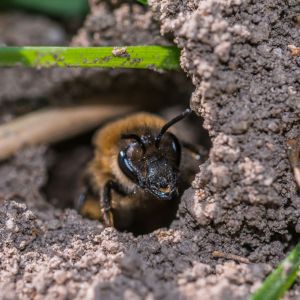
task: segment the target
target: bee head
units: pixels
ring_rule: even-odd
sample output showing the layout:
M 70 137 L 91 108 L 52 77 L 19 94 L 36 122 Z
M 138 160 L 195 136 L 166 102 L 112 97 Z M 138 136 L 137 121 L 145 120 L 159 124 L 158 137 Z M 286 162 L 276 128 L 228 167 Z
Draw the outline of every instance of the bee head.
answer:
M 177 181 L 181 155 L 181 146 L 175 135 L 167 131 L 171 126 L 182 119 L 192 111 L 188 109 L 181 114 L 164 125 L 158 133 L 150 130 L 145 130 L 143 133 L 139 134 L 132 133 L 123 135 L 122 139 L 129 141 L 119 153 L 118 162 L 120 168 L 125 175 L 139 186 L 149 192 L 157 198 L 163 200 L 170 200 L 178 195 L 177 186 Z

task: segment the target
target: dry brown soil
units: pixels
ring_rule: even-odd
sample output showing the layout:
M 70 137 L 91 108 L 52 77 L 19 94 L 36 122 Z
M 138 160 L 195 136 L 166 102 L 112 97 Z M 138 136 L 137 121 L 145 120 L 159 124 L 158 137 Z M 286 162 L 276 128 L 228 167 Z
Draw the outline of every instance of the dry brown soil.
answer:
M 91 12 L 71 44 L 83 46 L 93 45 L 170 44 L 174 42 L 182 49 L 181 66 L 185 73 L 156 73 L 152 71 L 64 70 L 42 70 L 6 69 L 0 71 L 0 122 L 7 122 L 16 115 L 50 104 L 72 104 L 85 99 L 104 99 L 106 95 L 116 95 L 119 101 L 133 103 L 139 108 L 160 111 L 174 105 L 184 105 L 189 99 L 193 110 L 204 119 L 204 128 L 208 131 L 212 144 L 208 160 L 201 166 L 191 188 L 183 195 L 177 218 L 168 229 L 160 229 L 150 234 L 135 237 L 130 233 L 120 233 L 112 228 L 104 228 L 100 223 L 81 218 L 72 208 L 63 209 L 72 202 L 63 198 L 54 199 L 49 188 L 50 177 L 49 172 L 59 157 L 59 151 L 65 151 L 60 169 L 72 170 L 64 177 L 81 169 L 88 154 L 88 141 L 81 145 L 71 142 L 52 148 L 44 146 L 20 151 L 12 158 L 0 164 L 0 299 L 229 299 L 245 299 L 297 241 L 300 233 L 300 200 L 286 152 L 286 139 L 299 137 L 300 87 L 300 56 L 292 55 L 288 45 L 300 46 L 299 31 L 300 3 L 296 0 L 281 1 L 277 0 L 256 1 L 244 0 L 150 0 L 150 9 L 129 1 L 103 1 L 91 0 Z M 35 18 L 40 27 L 36 34 L 32 33 L 35 29 L 27 25 L 31 33 L 29 42 L 33 44 L 67 44 L 68 39 L 61 25 L 45 18 L 23 15 L 14 15 L 17 21 L 27 23 Z M 0 44 L 25 44 L 26 27 L 17 26 L 4 34 L 0 29 Z M 213 250 L 248 258 L 249 264 L 212 256 Z M 300 290 L 296 284 L 286 299 L 298 299 Z M 11 15 L 1 19 L 2 27 L 10 22 Z

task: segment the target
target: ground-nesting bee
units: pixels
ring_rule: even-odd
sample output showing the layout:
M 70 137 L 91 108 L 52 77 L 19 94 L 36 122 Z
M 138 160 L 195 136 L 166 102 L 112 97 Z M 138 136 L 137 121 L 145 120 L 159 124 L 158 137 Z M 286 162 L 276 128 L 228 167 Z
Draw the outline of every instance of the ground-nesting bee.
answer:
M 170 224 L 176 214 L 180 197 L 185 188 L 189 186 L 201 159 L 197 150 L 193 147 L 179 141 L 173 128 L 169 130 L 171 126 L 178 122 L 191 113 L 191 109 L 186 109 L 183 113 L 168 122 L 157 116 L 147 113 L 138 113 L 110 123 L 96 133 L 94 139 L 95 151 L 93 160 L 89 163 L 84 177 L 85 189 L 82 193 L 77 207 L 82 215 L 95 219 L 100 219 L 106 226 L 113 226 L 120 230 L 131 231 L 135 233 L 145 233 Z

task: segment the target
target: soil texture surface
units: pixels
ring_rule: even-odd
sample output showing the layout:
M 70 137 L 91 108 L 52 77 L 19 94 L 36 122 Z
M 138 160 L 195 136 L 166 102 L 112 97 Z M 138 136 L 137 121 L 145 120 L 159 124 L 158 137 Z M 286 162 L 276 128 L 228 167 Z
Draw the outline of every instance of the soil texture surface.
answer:
M 169 113 L 170 106 L 184 106 L 190 101 L 191 107 L 202 120 L 211 142 L 208 159 L 201 165 L 192 186 L 183 194 L 177 216 L 169 228 L 162 228 L 148 234 L 138 236 L 103 227 L 102 223 L 85 219 L 69 206 L 71 201 L 50 196 L 46 187 L 51 179 L 49 172 L 58 156 L 57 148 L 44 146 L 25 149 L 0 164 L 0 299 L 138 299 L 196 299 L 229 300 L 246 299 L 260 284 L 265 277 L 298 241 L 300 230 L 300 198 L 287 155 L 287 140 L 299 138 L 300 94 L 300 55 L 291 50 L 299 46 L 300 6 L 298 1 L 202 0 L 149 0 L 149 6 L 145 7 L 132 1 L 106 1 L 90 0 L 91 11 L 78 33 L 70 42 L 61 24 L 43 17 L 30 16 L 31 19 L 45 27 L 44 36 L 38 27 L 36 34 L 28 21 L 29 16 L 19 14 L 12 17 L 27 26 L 14 26 L 5 33 L 0 30 L 0 44 L 20 45 L 27 43 L 42 45 L 70 44 L 79 46 L 153 44 L 168 45 L 174 43 L 182 50 L 181 65 L 184 72 L 175 73 L 157 73 L 152 71 L 106 70 L 47 70 L 5 69 L 0 72 L 0 122 L 5 123 L 18 115 L 46 105 L 70 105 L 86 99 L 93 101 L 111 101 L 134 104 L 139 109 Z M 61 165 L 74 174 L 73 162 L 83 162 L 91 150 L 79 147 L 71 151 L 69 162 Z M 297 283 L 286 297 L 290 299 L 299 299 L 300 289 Z M 7 14 L 0 22 L 13 22 Z M 203 132 L 199 124 L 195 130 Z

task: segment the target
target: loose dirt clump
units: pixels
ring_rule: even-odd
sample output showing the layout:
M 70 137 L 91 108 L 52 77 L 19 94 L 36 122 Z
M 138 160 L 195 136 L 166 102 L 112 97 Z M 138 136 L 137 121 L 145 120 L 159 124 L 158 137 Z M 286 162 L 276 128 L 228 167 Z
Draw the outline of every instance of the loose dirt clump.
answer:
M 298 48 L 299 25 L 296 21 L 300 11 L 298 1 L 285 1 L 211 0 L 205 1 L 151 0 L 148 10 L 137 4 L 122 3 L 118 1 L 100 2 L 95 0 L 91 2 L 91 14 L 73 41 L 75 45 L 115 45 L 120 41 L 119 46 L 136 43 L 155 43 L 168 44 L 172 38 L 182 50 L 181 65 L 195 87 L 191 102 L 192 107 L 203 119 L 212 142 L 208 160 L 201 166 L 191 188 L 183 195 L 177 218 L 168 229 L 160 229 L 150 234 L 135 237 L 130 233 L 120 233 L 112 228 L 104 228 L 100 223 L 84 219 L 71 209 L 56 209 L 47 203 L 41 189 L 47 181 L 48 156 L 43 147 L 25 150 L 0 165 L 0 200 L 0 248 L 0 299 L 172 299 L 245 299 L 295 243 L 299 233 L 300 200 L 286 153 L 287 139 L 299 137 L 300 81 L 299 57 L 291 55 L 290 44 Z M 110 91 L 112 84 L 127 76 L 125 83 L 131 87 L 140 81 L 140 71 L 121 71 L 102 73 L 111 76 L 100 88 L 95 85 L 99 71 L 77 71 L 68 75 L 66 80 L 43 90 L 52 97 L 69 88 L 61 97 L 86 94 L 78 89 L 90 81 L 91 90 Z M 147 72 L 156 91 L 163 91 L 166 83 L 165 95 L 180 83 L 183 96 L 189 89 L 183 79 L 174 74 L 154 76 Z M 0 94 L 0 105 L 21 98 L 16 94 Z M 215 251 L 233 255 L 234 260 L 215 257 Z M 296 285 L 289 295 L 291 300 L 300 287 Z M 11 116 L 8 111 L 0 116 L 2 121 Z M 161 32 L 166 38 L 159 36 L 159 23 Z M 240 262 L 249 259 L 249 265 Z M 117 87 L 122 90 L 123 82 Z

